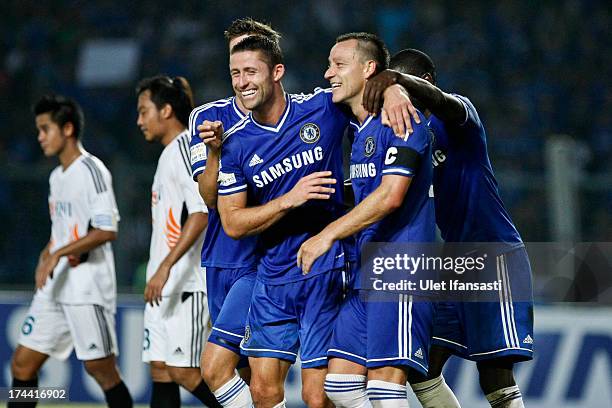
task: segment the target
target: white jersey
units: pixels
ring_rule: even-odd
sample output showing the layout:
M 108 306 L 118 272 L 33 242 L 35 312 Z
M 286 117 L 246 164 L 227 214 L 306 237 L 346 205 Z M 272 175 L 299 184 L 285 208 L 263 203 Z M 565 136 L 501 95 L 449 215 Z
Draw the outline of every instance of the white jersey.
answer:
M 101 161 L 84 151 L 66 170 L 59 166 L 53 170 L 50 176 L 49 208 L 52 223 L 50 252 L 52 253 L 62 247 L 85 236 L 90 228 L 116 232 L 118 228 L 119 215 L 113 191 L 111 174 Z M 62 257 L 54 270 L 53 275 L 41 290 L 41 294 L 63 304 L 97 304 L 114 312 L 116 305 L 116 285 L 115 268 L 112 247 L 110 241 L 90 251 L 79 265 L 73 268 L 69 266 L 67 257 Z
M 165 147 L 159 159 L 152 188 L 151 208 L 152 214 L 152 234 L 150 248 L 150 256 L 146 272 L 147 282 L 154 275 L 163 260 L 177 243 L 180 237 L 183 223 L 188 215 L 199 212 L 207 213 L 207 209 L 199 193 L 197 184 L 192 180 L 189 156 L 189 136 L 188 131 L 184 131 Z M 181 292 L 205 291 L 205 278 L 200 269 L 200 251 L 204 238 L 205 230 L 186 253 L 175 263 L 170 272 L 170 276 L 162 292 L 163 296 Z

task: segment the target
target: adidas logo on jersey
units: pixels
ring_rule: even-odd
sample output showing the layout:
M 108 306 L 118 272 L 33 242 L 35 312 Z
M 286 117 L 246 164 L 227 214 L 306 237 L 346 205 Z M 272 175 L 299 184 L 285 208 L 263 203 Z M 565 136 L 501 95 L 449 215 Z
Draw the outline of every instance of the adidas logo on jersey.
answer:
M 178 347 L 174 350 L 173 354 L 176 355 L 182 355 L 184 354 L 181 348 L 179 347 Z
M 528 334 L 523 341 L 524 344 L 533 344 L 533 340 L 531 336 Z
M 254 154 L 250 161 L 248 165 L 249 167 L 253 167 L 256 165 L 263 163 L 263 160 L 256 154 Z
M 97 348 L 96 344 L 94 343 L 93 343 L 89 346 L 88 350 L 96 350 Z
M 414 354 L 414 356 L 420 359 L 423 359 L 423 352 L 421 348 L 419 348 Z

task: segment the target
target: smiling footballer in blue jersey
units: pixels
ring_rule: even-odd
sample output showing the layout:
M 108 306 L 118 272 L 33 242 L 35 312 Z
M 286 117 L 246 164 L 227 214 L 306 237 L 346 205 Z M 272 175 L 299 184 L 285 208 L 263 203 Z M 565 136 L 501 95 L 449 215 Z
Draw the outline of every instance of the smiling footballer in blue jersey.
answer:
M 282 404 L 285 377 L 299 350 L 302 363 L 303 398 L 308 405 L 324 400 L 323 383 L 327 361 L 326 350 L 342 297 L 345 259 L 344 245 L 340 242 L 329 255 L 316 265 L 317 272 L 304 276 L 296 264 L 297 251 L 301 243 L 343 213 L 343 200 L 341 187 L 335 188 L 336 179 L 342 179 L 342 154 L 341 141 L 349 120 L 348 115 L 331 102 L 330 90 L 319 90 L 309 95 L 289 95 L 284 92 L 280 81 L 284 73 L 281 51 L 277 44 L 261 36 L 253 36 L 245 39 L 232 48 L 230 59 L 230 71 L 234 88 L 243 105 L 253 112 L 224 134 L 219 177 L 218 206 L 224 229 L 230 237 L 237 238 L 257 234 L 261 255 L 244 338 L 240 348 L 247 355 L 252 369 L 251 392 L 255 405 Z M 222 128 L 218 121 L 209 125 L 214 131 L 216 140 L 220 140 Z
M 531 293 L 531 269 L 524 245 L 501 200 L 487 150 L 485 129 L 475 108 L 469 99 L 461 95 L 445 93 L 435 86 L 436 70 L 431 58 L 419 50 L 406 49 L 393 56 L 390 66 L 393 70 L 385 71 L 371 81 L 363 101 L 368 109 L 375 109 L 375 93 L 392 84 L 403 85 L 417 106 L 425 112 L 435 136 L 433 157 L 434 165 L 434 176 L 433 180 L 437 223 L 445 242 L 480 243 L 496 243 L 501 248 L 496 255 L 495 271 L 503 286 L 498 302 L 484 301 L 439 303 L 434 326 L 434 339 L 430 357 L 430 370 L 427 380 L 417 386 L 414 393 L 427 392 L 433 404 L 445 404 L 451 399 L 450 393 L 443 390 L 444 382 L 440 372 L 451 353 L 476 362 L 482 390 L 492 407 L 514 408 L 523 406 L 522 397 L 513 375 L 513 363 L 532 359 L 533 349 L 533 303 Z
M 368 115 L 361 103 L 367 79 L 388 66 L 389 54 L 383 42 L 377 37 L 368 33 L 350 33 L 338 37 L 329 57 L 330 64 L 325 76 L 329 80 L 334 92 L 333 101 L 349 106 L 355 119 L 351 122 L 354 134 L 350 165 L 350 175 L 356 206 L 346 215 L 333 222 L 317 235 L 304 243 L 300 249 L 298 261 L 306 272 L 339 240 L 355 234 L 359 251 L 369 242 L 433 242 L 435 238 L 435 219 L 433 198 L 430 194 L 432 179 L 432 134 L 425 124 L 425 117 L 419 113 L 420 124 L 413 123 L 414 134 L 402 138 L 396 137 L 390 128 L 382 124 L 381 118 Z M 401 293 L 389 293 L 382 299 L 362 285 L 357 275 L 355 289 L 343 305 L 335 325 L 332 341 L 328 353 L 330 360 L 325 386 L 326 393 L 336 406 L 356 407 L 371 406 L 407 406 L 406 382 L 414 377 L 416 372 L 426 375 L 433 320 L 433 303 L 425 299 L 416 300 L 412 295 Z
M 200 192 L 209 209 L 209 224 L 201 255 L 201 265 L 205 268 L 209 308 L 213 327 L 201 359 L 202 376 L 223 407 L 250 407 L 252 403 L 249 388 L 243 378 L 249 379 L 248 359 L 240 351 L 240 344 L 244 337 L 247 317 L 256 276 L 258 258 L 256 237 L 252 236 L 237 240 L 228 236 L 223 229 L 217 206 L 217 196 L 219 168 L 219 152 L 204 143 L 206 128 L 203 124 L 219 121 L 227 131 L 248 115 L 248 111 L 237 97 L 230 97 L 205 104 L 193 110 L 190 117 L 190 130 L 191 134 L 190 151 L 193 179 L 198 182 Z M 236 44 L 249 35 L 262 35 L 277 43 L 281 35 L 268 25 L 249 18 L 242 18 L 233 21 L 224 34 L 230 50 Z M 235 367 L 239 370 L 240 376 L 235 373 Z

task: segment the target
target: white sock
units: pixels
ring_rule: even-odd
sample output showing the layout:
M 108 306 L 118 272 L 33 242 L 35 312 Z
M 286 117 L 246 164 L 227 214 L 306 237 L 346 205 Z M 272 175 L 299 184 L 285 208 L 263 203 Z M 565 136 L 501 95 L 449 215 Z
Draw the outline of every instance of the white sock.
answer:
M 524 408 L 524 406 L 521 393 L 517 385 L 514 386 L 503 388 L 486 395 L 486 398 L 489 402 L 492 408 Z
M 251 408 L 253 404 L 248 385 L 236 374 L 233 378 L 223 385 L 213 393 L 218 401 L 223 407 L 236 408 Z
M 282 399 L 284 400 L 274 406 L 273 408 L 285 408 L 286 406 L 286 399 Z
M 460 405 L 451 389 L 447 385 L 442 375 L 438 377 L 424 382 L 414 384 L 410 384 L 413 390 L 423 408 L 461 408 Z
M 367 393 L 373 408 L 409 408 L 407 397 L 407 386 L 378 380 L 370 380 L 367 384 Z
M 371 408 L 372 406 L 370 402 L 366 391 L 367 377 L 363 375 L 337 374 L 327 374 L 324 386 L 325 391 L 328 397 L 337 408 Z

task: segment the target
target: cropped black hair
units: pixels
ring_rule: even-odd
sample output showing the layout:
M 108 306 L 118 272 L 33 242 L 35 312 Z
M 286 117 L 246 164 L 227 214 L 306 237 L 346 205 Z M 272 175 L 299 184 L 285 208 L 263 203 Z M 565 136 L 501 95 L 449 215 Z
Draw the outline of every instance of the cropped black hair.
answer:
M 379 37 L 374 34 L 365 32 L 353 32 L 340 35 L 336 39 L 336 43 L 338 43 L 354 39 L 358 41 L 358 52 L 367 60 L 373 60 L 376 64 L 376 69 L 375 73 L 377 73 L 388 68 L 390 58 L 390 54 L 385 44 Z
M 141 80 L 136 89 L 136 94 L 139 95 L 148 90 L 150 93 L 151 100 L 159 111 L 164 105 L 169 104 L 180 123 L 187 127 L 189 126 L 189 116 L 194 107 L 193 95 L 189 82 L 183 77 L 177 77 L 171 78 L 164 75 L 159 75 Z
M 33 113 L 37 116 L 42 114 L 49 113 L 52 121 L 58 125 L 61 129 L 66 123 L 72 123 L 74 130 L 74 135 L 77 139 L 81 137 L 85 125 L 83 112 L 81 107 L 75 100 L 61 95 L 53 94 L 48 94 L 43 96 L 37 101 L 33 107 Z
M 415 49 L 405 49 L 395 54 L 391 59 L 390 68 L 398 71 L 402 73 L 421 77 L 426 74 L 430 74 L 435 85 L 436 81 L 436 69 L 432 59 L 425 52 Z

